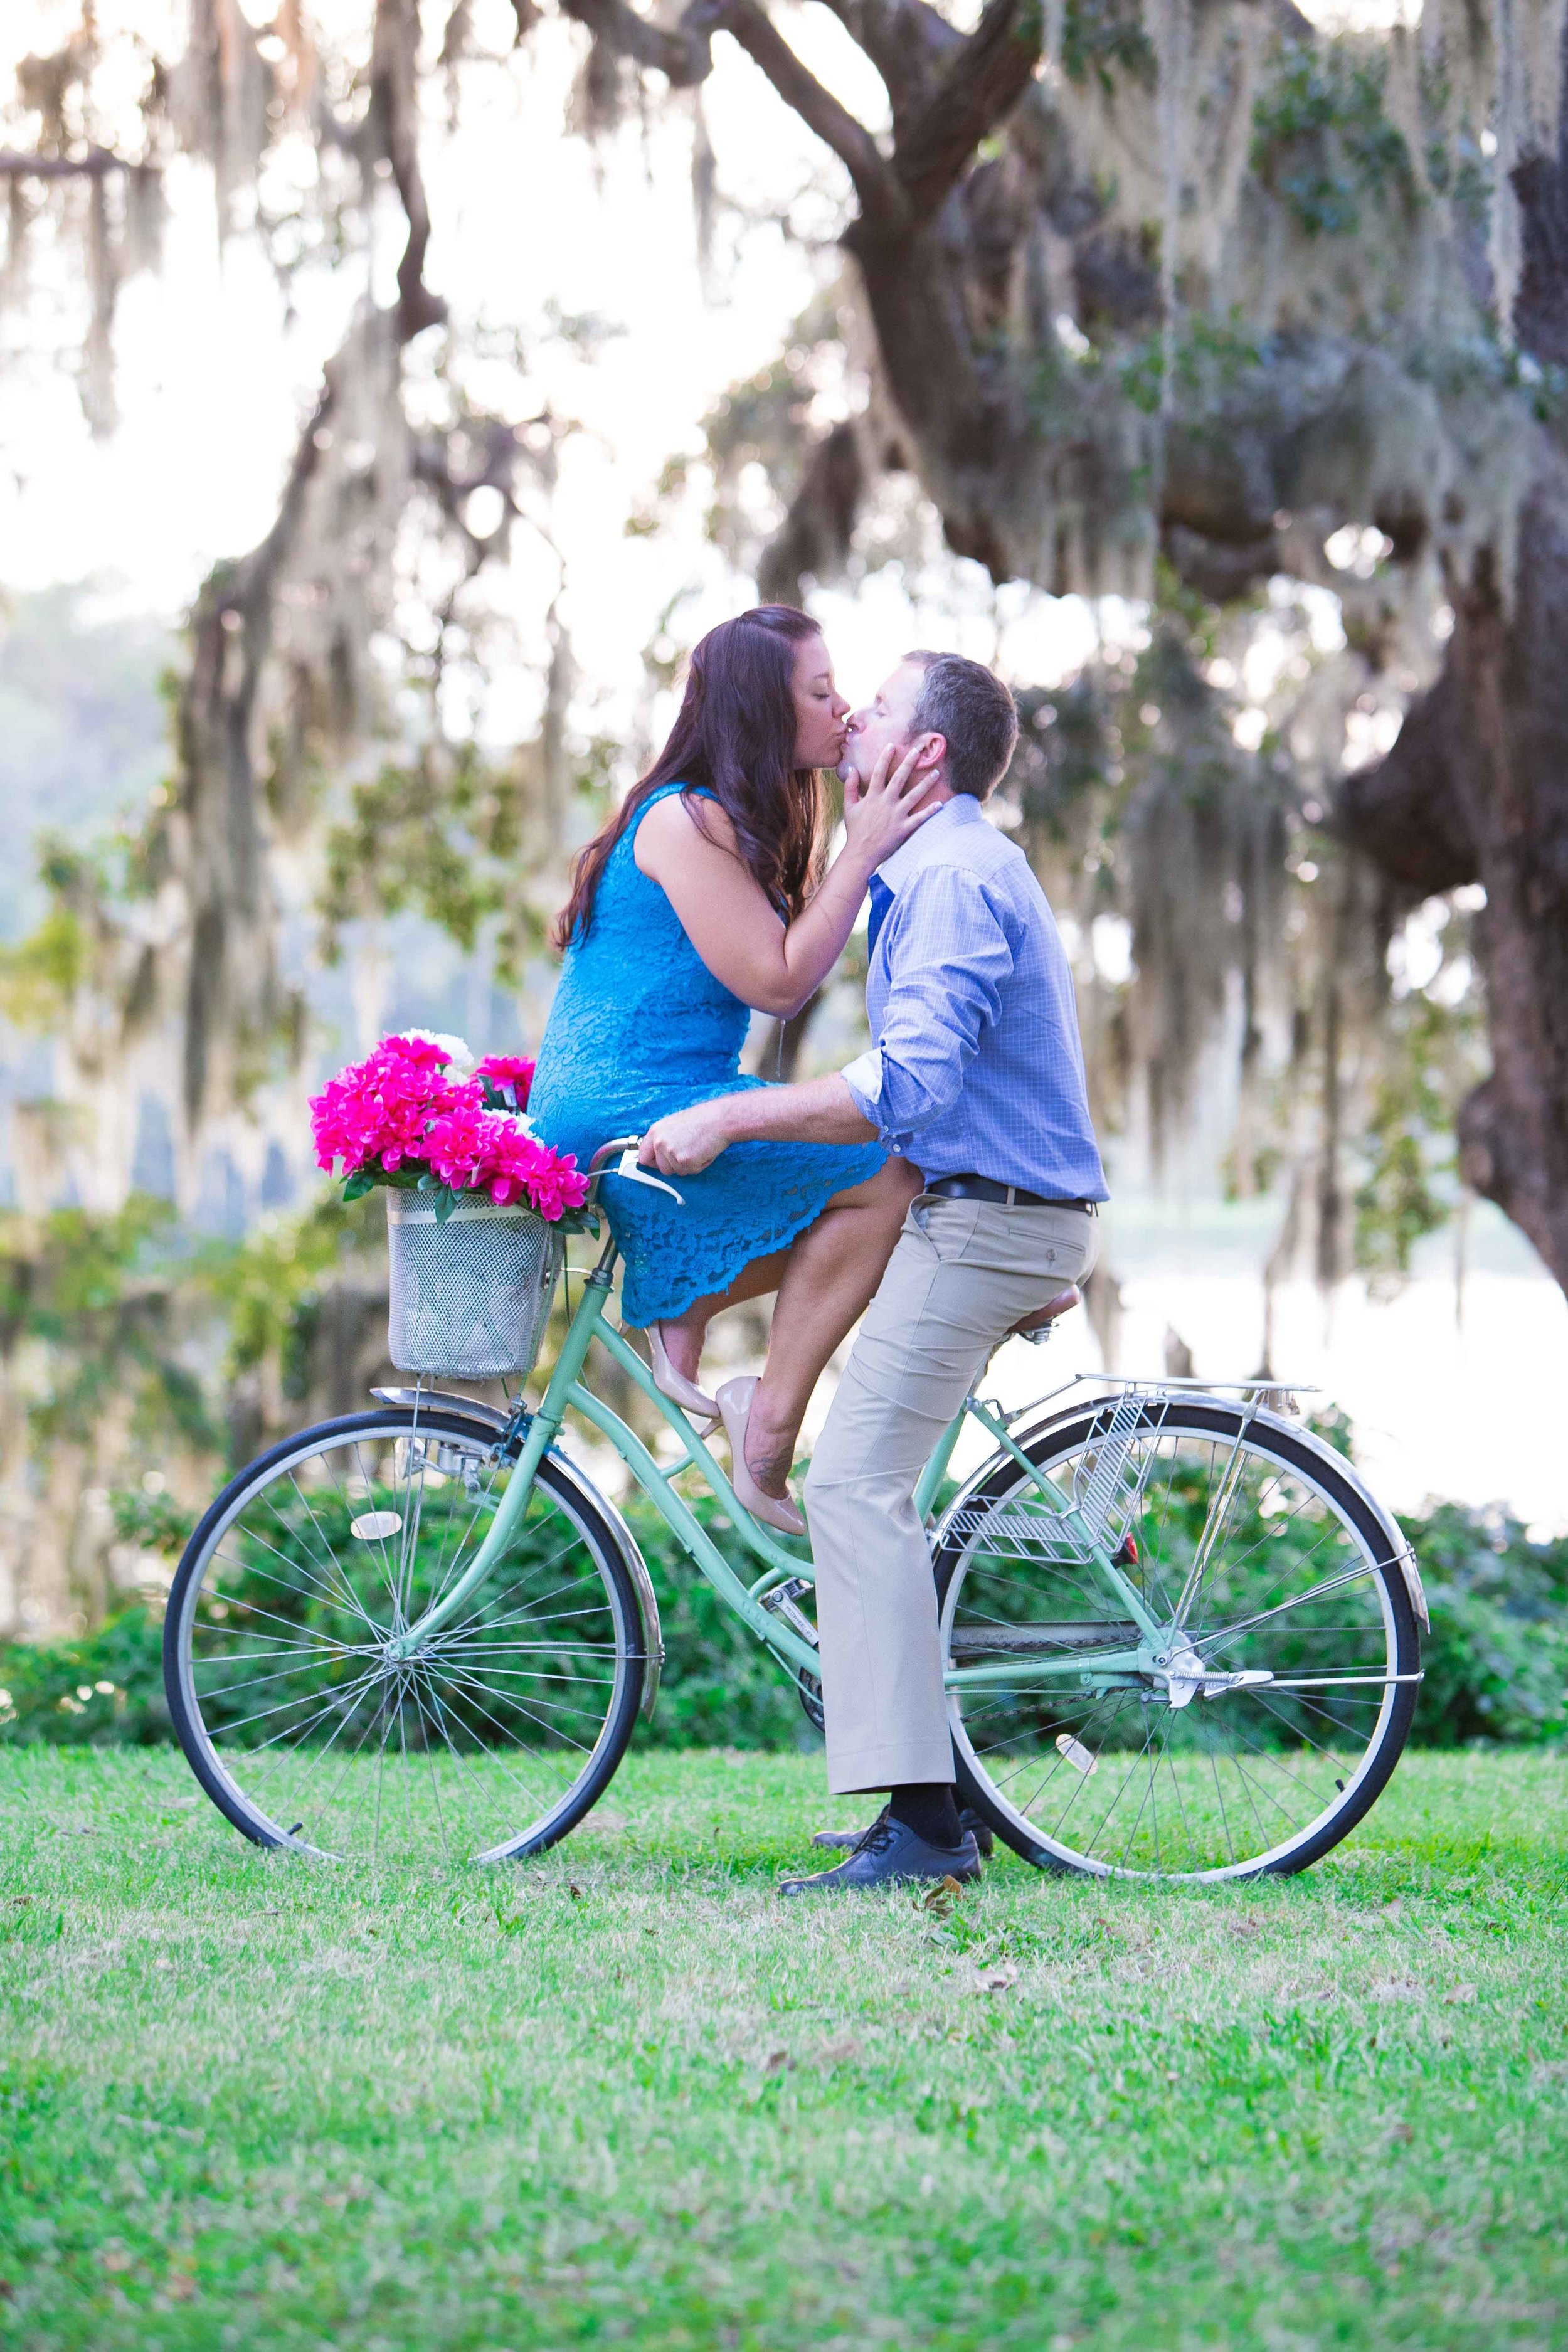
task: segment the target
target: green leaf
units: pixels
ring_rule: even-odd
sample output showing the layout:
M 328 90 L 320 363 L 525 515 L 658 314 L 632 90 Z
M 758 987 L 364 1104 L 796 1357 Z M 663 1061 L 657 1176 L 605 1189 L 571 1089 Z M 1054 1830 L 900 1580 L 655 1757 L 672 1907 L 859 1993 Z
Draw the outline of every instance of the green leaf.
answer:
M 353 1172 L 345 1181 L 342 1198 L 345 1205 L 367 1195 L 374 1187 L 378 1178 L 374 1172 L 363 1169 Z

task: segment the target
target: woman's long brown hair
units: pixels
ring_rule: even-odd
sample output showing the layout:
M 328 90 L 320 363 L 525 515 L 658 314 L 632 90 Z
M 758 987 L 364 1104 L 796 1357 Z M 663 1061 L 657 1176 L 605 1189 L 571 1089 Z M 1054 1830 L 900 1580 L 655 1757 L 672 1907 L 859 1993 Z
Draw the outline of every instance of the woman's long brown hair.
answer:
M 712 629 L 693 649 L 683 700 L 671 732 L 657 761 L 575 862 L 572 897 L 552 929 L 554 944 L 562 950 L 590 929 L 597 891 L 611 853 L 659 787 L 679 781 L 683 800 L 700 827 L 703 804 L 696 788 L 707 787 L 731 819 L 740 857 L 771 902 L 795 920 L 813 882 L 822 830 L 822 790 L 818 772 L 793 765 L 797 725 L 792 684 L 796 648 L 821 633 L 808 616 L 791 606 L 769 605 L 747 612 Z

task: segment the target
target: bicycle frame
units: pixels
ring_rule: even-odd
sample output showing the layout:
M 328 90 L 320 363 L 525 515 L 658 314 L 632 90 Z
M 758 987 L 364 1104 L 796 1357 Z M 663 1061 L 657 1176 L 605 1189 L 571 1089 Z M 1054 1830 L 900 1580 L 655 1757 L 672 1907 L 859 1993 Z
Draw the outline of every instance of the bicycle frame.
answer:
M 612 1238 L 588 1276 L 540 1405 L 531 1415 L 519 1412 L 508 1431 L 524 1431 L 521 1450 L 489 1529 L 464 1575 L 417 1621 L 386 1646 L 391 1656 L 410 1657 L 473 1597 L 504 1553 L 527 1507 L 539 1465 L 559 1438 L 568 1409 L 574 1411 L 612 1444 L 694 1564 L 729 1607 L 787 1669 L 818 1677 L 819 1651 L 762 1604 L 773 1587 L 812 1570 L 810 1557 L 789 1549 L 739 1503 L 730 1480 L 680 1408 L 657 1388 L 648 1367 L 606 1316 L 616 1250 Z M 1028 1460 L 996 1408 L 971 1393 L 943 1432 L 927 1463 L 914 1497 L 924 1520 L 945 1477 L 964 1419 L 973 1417 L 1027 1473 L 1044 1503 L 1063 1521 L 1064 1532 L 1099 1572 L 1110 1599 L 1142 1637 L 1137 1649 L 1075 1650 L 1066 1656 L 1014 1657 L 994 1665 L 947 1667 L 943 1683 L 951 1690 L 995 1683 L 1130 1675 L 1157 1671 L 1178 1634 L 1160 1624 L 1075 1505 Z M 608 1352 L 677 1435 L 685 1460 L 672 1471 L 663 1470 L 637 1434 L 583 1383 L 580 1374 L 595 1341 Z M 688 1467 L 697 1468 L 762 1570 L 749 1586 L 742 1580 L 672 1483 Z

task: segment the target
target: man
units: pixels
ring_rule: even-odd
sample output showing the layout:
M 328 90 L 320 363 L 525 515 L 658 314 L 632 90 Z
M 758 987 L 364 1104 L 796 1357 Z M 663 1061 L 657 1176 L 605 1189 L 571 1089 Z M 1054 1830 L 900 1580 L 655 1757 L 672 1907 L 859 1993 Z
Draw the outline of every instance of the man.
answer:
M 957 1813 L 931 1561 L 912 1497 L 923 1463 L 997 1342 L 1091 1265 L 1104 1177 L 1089 1113 L 1071 975 L 1047 903 L 1022 853 L 985 819 L 982 805 L 1010 763 L 1018 727 L 1011 694 L 983 666 L 954 656 L 910 653 L 851 725 L 842 776 L 852 801 L 886 747 L 929 774 L 932 814 L 872 878 L 868 1005 L 873 1045 L 841 1072 L 814 1081 L 718 1098 L 658 1121 L 644 1139 L 642 1159 L 674 1175 L 701 1169 L 730 1143 L 756 1137 L 850 1142 L 874 1136 L 915 1164 L 924 1181 L 862 1326 L 815 1454 L 805 1486 L 816 1570 L 829 1780 L 835 1793 L 889 1790 L 889 1804 L 842 1865 L 785 1885 L 788 1895 L 979 1873 L 978 1849 Z

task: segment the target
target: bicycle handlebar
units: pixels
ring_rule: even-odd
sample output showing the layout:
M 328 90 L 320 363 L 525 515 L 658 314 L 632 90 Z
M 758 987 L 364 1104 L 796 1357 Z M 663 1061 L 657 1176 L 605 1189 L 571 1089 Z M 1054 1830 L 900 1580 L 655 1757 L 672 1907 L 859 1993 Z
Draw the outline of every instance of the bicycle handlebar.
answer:
M 641 1136 L 634 1135 L 613 1139 L 602 1145 L 593 1155 L 589 1166 L 590 1176 L 603 1172 L 601 1163 L 612 1153 L 640 1147 Z
M 625 1181 L 664 1192 L 684 1207 L 684 1196 L 661 1178 L 637 1165 L 636 1156 L 643 1139 L 636 1135 L 613 1139 L 603 1145 L 594 1153 L 589 1165 L 590 1189 L 605 1173 L 616 1173 Z M 619 1162 L 612 1169 L 602 1165 L 612 1153 L 620 1153 Z

